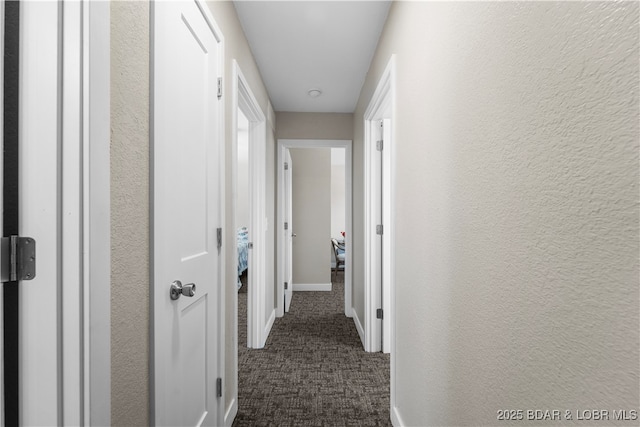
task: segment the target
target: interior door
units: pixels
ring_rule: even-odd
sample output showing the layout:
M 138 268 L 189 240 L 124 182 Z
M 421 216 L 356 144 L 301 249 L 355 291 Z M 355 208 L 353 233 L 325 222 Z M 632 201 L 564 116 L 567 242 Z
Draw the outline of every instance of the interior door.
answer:
M 217 95 L 217 79 L 221 74 L 220 39 L 205 8 L 198 2 L 175 2 L 153 2 L 154 37 L 153 64 L 153 196 L 154 390 L 154 424 L 180 426 L 215 425 L 219 423 L 220 405 L 217 396 L 219 322 L 220 280 L 220 251 L 217 240 L 217 229 L 221 222 L 221 196 L 219 166 L 221 144 L 219 110 L 222 106 Z
M 382 329 L 382 351 L 385 353 L 391 353 L 391 294 L 392 278 L 390 266 L 391 262 L 391 182 L 391 119 L 384 119 L 382 122 L 382 138 L 383 142 L 381 174 L 382 184 L 381 190 L 382 212 L 381 210 L 383 227 L 382 244 L 382 279 L 381 283 L 382 289 L 382 306 L 383 310 Z
M 285 231 L 285 281 L 287 285 L 285 287 L 285 312 L 289 312 L 293 293 L 293 265 L 293 236 L 294 238 L 292 199 L 292 161 L 290 151 L 286 149 L 285 161 L 286 163 L 284 178 L 285 184 L 285 221 L 287 224 Z

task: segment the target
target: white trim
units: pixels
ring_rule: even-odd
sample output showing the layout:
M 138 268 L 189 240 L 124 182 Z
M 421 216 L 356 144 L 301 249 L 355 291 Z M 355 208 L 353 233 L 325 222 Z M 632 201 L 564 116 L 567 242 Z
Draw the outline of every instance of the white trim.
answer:
M 5 53 L 4 44 L 4 20 L 5 14 L 4 9 L 5 5 L 5 1 L 0 1 L 0 19 L 2 23 L 2 31 L 0 31 L 0 98 L 3 102 L 0 102 L 0 138 L 2 141 L 2 147 L 4 147 L 4 131 L 3 127 L 4 123 L 4 57 Z M 0 425 L 5 427 L 4 392 L 4 358 L 3 360 L 4 350 L 3 346 L 4 338 L 4 326 L 3 322 L 4 316 L 3 309 L 4 305 L 3 300 L 3 292 L 0 292 Z M 4 189 L 3 180 L 4 173 L 3 169 L 4 165 L 3 150 L 0 150 L 0 188 Z M 0 211 L 0 224 L 4 224 L 3 219 L 3 207 Z M 0 205 L 3 203 L 0 200 Z
M 352 316 L 359 336 L 364 347 L 365 341 L 365 335 L 364 328 L 357 314 L 357 310 L 353 310 L 353 316 Z
M 375 259 L 374 241 L 375 235 L 375 218 L 377 211 L 375 203 L 379 203 L 373 190 L 373 182 L 376 176 L 373 164 L 374 153 L 376 153 L 375 138 L 372 132 L 374 121 L 385 119 L 385 126 L 391 126 L 390 141 L 385 141 L 384 153 L 387 157 L 384 162 L 391 169 L 383 176 L 388 180 L 384 186 L 390 189 L 390 198 L 384 201 L 390 205 L 385 211 L 390 217 L 384 227 L 384 243 L 387 247 L 384 252 L 383 266 L 389 283 L 384 295 L 390 296 L 390 304 L 385 304 L 386 310 L 382 322 L 389 322 L 384 329 L 390 331 L 390 407 L 395 409 L 396 399 L 396 335 L 395 331 L 396 313 L 395 290 L 395 255 L 396 251 L 395 230 L 395 147 L 397 143 L 395 130 L 396 116 L 395 96 L 396 90 L 396 74 L 395 55 L 392 55 L 381 77 L 364 115 L 364 176 L 365 216 L 364 220 L 365 304 L 365 351 L 382 351 L 381 339 L 382 325 L 376 318 L 376 310 L 379 306 L 382 291 L 379 275 L 379 260 Z
M 233 76 L 232 115 L 232 196 L 232 208 L 233 216 L 232 221 L 234 233 L 238 226 L 235 222 L 235 215 L 237 203 L 237 144 L 238 110 L 242 111 L 249 122 L 249 188 L 250 221 L 249 235 L 254 247 L 249 252 L 249 260 L 247 298 L 247 344 L 249 348 L 263 348 L 267 337 L 262 335 L 266 329 L 265 315 L 266 295 L 266 243 L 265 226 L 266 210 L 265 206 L 266 192 L 266 120 L 261 108 L 237 62 L 233 60 L 232 70 Z M 234 239 L 232 254 L 235 260 L 233 265 L 237 265 L 237 240 Z M 234 305 L 237 313 L 237 292 Z
M 396 406 L 392 406 L 391 409 L 391 421 L 393 426 L 396 427 L 403 427 L 406 425 L 403 421 L 401 416 L 399 412 L 399 408 Z
M 353 236 L 353 200 L 352 140 L 277 139 L 277 202 L 276 206 L 277 214 L 276 226 L 277 254 L 277 278 L 276 287 L 277 291 L 276 308 L 278 317 L 284 316 L 284 264 L 285 260 L 284 247 L 284 234 L 282 229 L 284 222 L 284 167 L 286 150 L 292 148 L 345 148 L 345 196 L 346 200 L 345 207 L 345 230 L 347 236 Z M 352 302 L 353 249 L 353 239 L 347 239 L 345 251 L 345 294 L 344 298 L 345 302 L 344 311 L 346 317 L 352 317 L 354 313 Z
M 84 425 L 109 425 L 111 421 L 111 332 L 110 328 L 111 312 L 110 289 L 111 284 L 110 201 L 110 57 L 103 52 L 110 52 L 110 18 L 108 2 L 94 2 L 85 0 L 83 4 L 84 36 L 84 125 L 85 137 L 83 143 L 88 162 L 85 167 L 88 180 L 85 186 L 87 193 L 84 199 L 85 251 L 83 292 L 85 297 L 84 310 L 85 321 L 84 338 L 84 354 L 89 356 L 85 361 L 84 390 L 85 394 Z
M 261 347 L 264 347 L 266 343 L 266 339 L 267 339 L 275 321 L 276 317 L 276 313 L 275 309 L 273 309 L 270 314 L 265 326 L 262 336 L 264 340 L 261 343 Z
M 381 256 L 376 229 L 381 201 L 378 192 L 374 191 L 374 182 L 380 178 L 376 163 L 379 159 L 375 145 L 377 137 L 378 122 L 382 119 L 391 119 L 389 124 L 393 125 L 394 74 L 395 66 L 395 60 L 392 56 L 381 78 L 364 115 L 364 164 L 365 180 L 364 185 L 365 207 L 364 230 L 365 269 L 364 273 L 365 297 L 365 351 L 374 352 L 382 350 L 382 326 L 376 315 L 376 310 L 382 307 L 381 294 L 381 288 L 380 263 L 377 257 Z M 383 238 L 390 246 L 390 254 L 394 253 L 394 215 L 392 206 L 390 210 L 391 214 L 388 224 L 384 224 L 384 233 Z M 394 173 L 393 156 L 393 134 L 391 140 L 386 142 L 384 153 L 391 157 L 391 170 L 385 176 L 386 180 L 390 178 L 392 187 Z M 392 259 L 383 259 L 384 270 L 390 272 L 391 282 L 389 286 L 392 290 L 395 264 Z M 391 313 L 387 313 L 382 320 L 391 322 L 394 315 L 391 304 Z
M 299 291 L 332 291 L 332 283 L 330 282 L 328 283 L 324 283 L 304 284 L 300 284 L 292 283 L 292 289 L 294 292 Z
M 236 416 L 237 416 L 238 408 L 238 403 L 236 398 L 232 398 L 228 409 L 225 414 L 224 421 L 223 425 L 227 427 L 231 427 Z

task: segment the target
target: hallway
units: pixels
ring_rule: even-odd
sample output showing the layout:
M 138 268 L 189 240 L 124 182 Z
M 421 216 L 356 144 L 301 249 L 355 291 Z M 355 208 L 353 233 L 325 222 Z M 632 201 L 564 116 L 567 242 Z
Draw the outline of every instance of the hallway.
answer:
M 298 292 L 294 294 L 291 310 L 286 316 L 277 319 L 264 349 L 250 350 L 246 349 L 246 292 L 244 287 L 238 295 L 239 389 L 239 407 L 234 426 L 298 425 L 313 426 L 329 425 L 336 426 L 389 426 L 389 354 L 364 352 L 352 319 L 345 317 L 343 311 L 344 303 L 343 274 L 339 274 L 331 292 Z

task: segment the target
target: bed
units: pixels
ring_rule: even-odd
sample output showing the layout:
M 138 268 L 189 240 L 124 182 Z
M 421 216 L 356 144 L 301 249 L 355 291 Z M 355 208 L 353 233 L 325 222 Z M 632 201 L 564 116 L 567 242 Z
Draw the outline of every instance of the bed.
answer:
M 238 277 L 237 284 L 238 291 L 242 285 L 240 278 L 242 274 L 248 267 L 248 249 L 249 244 L 248 231 L 246 227 L 242 227 L 237 230 L 237 240 L 238 262 L 237 273 Z

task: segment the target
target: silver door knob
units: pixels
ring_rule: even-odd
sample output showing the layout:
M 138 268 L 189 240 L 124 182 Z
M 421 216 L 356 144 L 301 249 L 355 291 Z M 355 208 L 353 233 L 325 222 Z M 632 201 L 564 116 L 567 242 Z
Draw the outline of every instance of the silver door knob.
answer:
M 196 289 L 196 285 L 193 283 L 182 285 L 181 281 L 177 280 L 171 283 L 170 290 L 170 296 L 172 300 L 177 300 L 182 295 L 189 297 L 194 297 Z
M 293 232 L 292 237 L 297 237 L 297 235 L 298 234 L 294 233 Z

